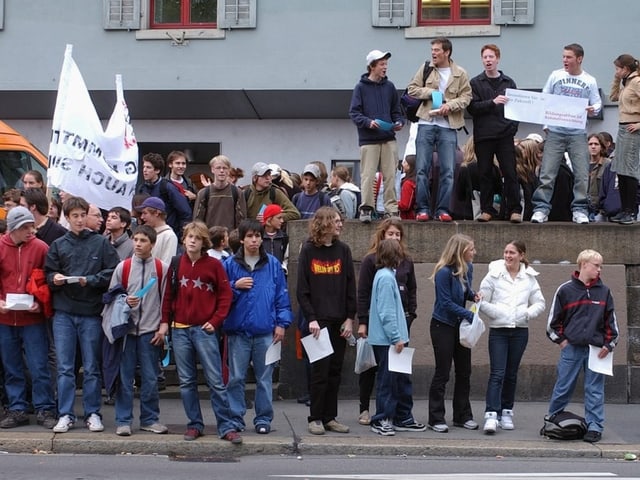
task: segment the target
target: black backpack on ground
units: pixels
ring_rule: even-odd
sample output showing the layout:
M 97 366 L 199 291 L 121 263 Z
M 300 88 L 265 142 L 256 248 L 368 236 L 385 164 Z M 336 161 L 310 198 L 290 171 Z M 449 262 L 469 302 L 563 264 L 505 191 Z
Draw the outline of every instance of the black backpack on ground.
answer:
M 587 425 L 584 418 L 578 415 L 568 411 L 562 411 L 550 416 L 545 414 L 544 420 L 544 424 L 540 431 L 540 435 L 553 439 L 562 440 L 579 440 L 583 438 L 587 431 Z

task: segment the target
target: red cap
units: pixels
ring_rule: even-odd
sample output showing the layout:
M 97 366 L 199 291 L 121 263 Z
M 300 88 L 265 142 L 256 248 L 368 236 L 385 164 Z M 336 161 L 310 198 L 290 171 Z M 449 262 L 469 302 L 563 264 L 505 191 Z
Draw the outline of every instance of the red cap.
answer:
M 271 218 L 283 212 L 282 208 L 279 205 L 275 204 L 269 204 L 271 205 L 267 205 L 263 213 L 263 217 L 262 224 L 264 225 Z

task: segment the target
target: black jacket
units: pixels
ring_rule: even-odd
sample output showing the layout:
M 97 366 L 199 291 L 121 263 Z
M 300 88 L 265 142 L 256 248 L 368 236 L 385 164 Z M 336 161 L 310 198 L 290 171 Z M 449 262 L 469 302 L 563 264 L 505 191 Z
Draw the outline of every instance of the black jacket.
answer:
M 474 126 L 473 131 L 475 142 L 500 138 L 509 136 L 514 137 L 518 128 L 518 122 L 504 118 L 504 106 L 495 104 L 492 100 L 499 95 L 504 95 L 507 88 L 517 89 L 514 80 L 500 72 L 501 75 L 498 80 L 497 88 L 493 87 L 489 79 L 484 72 L 470 80 L 470 84 L 472 89 L 472 99 L 467 109 L 469 113 L 473 118 L 473 122 Z

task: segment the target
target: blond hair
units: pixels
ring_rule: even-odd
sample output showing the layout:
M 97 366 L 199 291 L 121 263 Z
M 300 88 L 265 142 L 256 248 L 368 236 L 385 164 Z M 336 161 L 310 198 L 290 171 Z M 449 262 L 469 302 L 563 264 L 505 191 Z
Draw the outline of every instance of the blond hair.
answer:
M 432 281 L 439 270 L 446 266 L 451 267 L 454 276 L 458 277 L 461 282 L 467 277 L 468 269 L 467 263 L 464 259 L 464 253 L 472 246 L 474 242 L 472 238 L 463 234 L 454 234 L 447 242 L 430 278 Z

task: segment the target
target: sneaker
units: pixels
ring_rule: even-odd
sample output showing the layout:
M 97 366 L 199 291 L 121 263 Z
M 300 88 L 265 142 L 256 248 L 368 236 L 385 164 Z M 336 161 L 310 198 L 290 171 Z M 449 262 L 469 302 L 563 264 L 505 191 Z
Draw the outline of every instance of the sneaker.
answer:
M 596 443 L 600 441 L 602 437 L 602 436 L 601 432 L 597 431 L 589 430 L 587 432 L 583 438 L 583 441 L 590 443 Z
M 430 216 L 428 213 L 424 213 L 418 213 L 416 216 L 416 221 L 421 222 L 426 222 L 430 220 Z
M 157 434 L 165 434 L 168 432 L 168 428 L 164 425 L 157 422 L 147 425 L 142 425 L 140 426 L 140 430 L 149 432 Z
M 625 225 L 632 225 L 635 221 L 635 215 L 629 212 L 625 212 L 617 221 L 617 223 Z
M 309 422 L 308 429 L 309 433 L 313 434 L 314 435 L 321 435 L 325 434 L 325 428 L 321 421 L 319 420 L 315 420 L 317 421 L 313 421 Z
M 407 422 L 397 423 L 393 423 L 393 430 L 401 432 L 422 432 L 426 431 L 426 425 L 415 421 L 416 420 L 412 419 Z
M 203 436 L 203 433 L 199 430 L 195 428 L 192 427 L 188 427 L 183 437 L 184 441 L 193 441 L 202 436 Z
M 436 220 L 440 221 L 441 222 L 452 222 L 453 219 L 452 218 L 448 213 L 444 212 L 442 213 L 441 213 L 436 216 Z
M 609 219 L 610 222 L 618 223 L 620 220 L 625 214 L 626 213 L 622 211 L 611 217 Z
M 361 412 L 358 419 L 358 423 L 361 425 L 368 425 L 371 423 L 370 414 L 368 410 L 364 410 L 366 411 Z
M 23 425 L 29 425 L 29 417 L 24 411 L 20 410 L 8 410 L 5 417 L 0 421 L 0 428 L 14 428 Z
M 361 222 L 367 224 L 371 222 L 372 218 L 372 209 L 369 207 L 361 207 L 360 210 L 359 218 Z
M 575 211 L 574 213 L 573 211 L 572 219 L 573 223 L 580 224 L 588 224 L 589 220 L 588 216 L 584 213 L 580 211 Z
M 131 436 L 131 427 L 128 425 L 119 425 L 121 426 L 117 426 L 116 431 L 117 432 L 115 432 L 117 436 Z
M 510 216 L 510 222 L 513 223 L 522 223 L 522 215 L 519 213 L 512 213 Z
M 485 412 L 485 421 L 483 429 L 484 433 L 491 435 L 496 433 L 498 427 L 497 412 Z
M 395 432 L 393 427 L 391 423 L 388 419 L 382 419 L 371 422 L 371 431 L 380 435 L 385 436 L 394 436 Z
M 332 420 L 324 424 L 324 426 L 325 430 L 326 430 L 338 433 L 349 433 L 349 427 L 336 421 L 335 419 Z
M 448 431 L 448 426 L 444 423 L 440 423 L 442 424 L 433 424 L 435 425 L 428 424 L 427 427 L 435 432 L 440 433 L 447 433 Z
M 514 428 L 513 417 L 513 410 L 507 409 L 503 409 L 502 412 L 500 422 L 500 427 L 504 430 L 513 430 Z
M 57 424 L 53 428 L 53 432 L 58 433 L 66 433 L 69 429 L 73 428 L 74 421 L 70 415 L 62 415 L 58 420 Z
M 386 212 L 382 217 L 383 219 L 387 219 L 396 217 L 396 218 L 400 216 L 399 213 L 400 212 Z
M 37 424 L 42 426 L 47 429 L 52 429 L 57 423 L 57 416 L 55 412 L 50 410 L 46 410 L 37 412 L 36 417 Z
M 97 413 L 92 413 L 87 419 L 85 423 L 90 432 L 100 432 L 104 430 L 104 426 L 102 422 L 101 418 Z
M 484 212 L 478 216 L 477 221 L 483 223 L 491 221 L 492 217 L 492 215 L 488 213 Z
M 531 218 L 531 222 L 534 223 L 544 223 L 548 221 L 548 215 L 541 211 L 535 211 L 532 216 Z
M 242 444 L 243 440 L 240 434 L 234 430 L 232 430 L 225 434 L 222 438 L 222 439 L 230 442 L 235 445 L 237 445 Z
M 464 428 L 470 430 L 475 430 L 479 428 L 479 424 L 472 419 L 470 419 L 464 422 L 465 423 L 454 422 L 454 426 Z
M 270 425 L 265 423 L 261 424 L 259 424 L 255 426 L 255 432 L 259 434 L 269 434 L 271 430 Z

